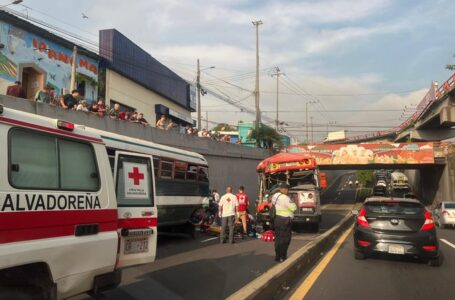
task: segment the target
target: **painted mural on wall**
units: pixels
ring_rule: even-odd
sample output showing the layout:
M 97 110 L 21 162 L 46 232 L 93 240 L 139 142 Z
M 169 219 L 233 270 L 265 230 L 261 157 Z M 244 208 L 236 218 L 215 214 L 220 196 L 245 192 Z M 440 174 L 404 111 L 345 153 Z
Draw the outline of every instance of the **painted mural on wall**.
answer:
M 334 144 L 312 145 L 296 145 L 287 147 L 283 147 L 282 152 L 297 153 L 309 153 L 316 158 L 318 165 L 342 165 L 387 164 L 433 164 L 435 156 L 433 142 L 420 142 L 418 143 L 367 143 L 355 145 L 356 144 Z
M 64 90 L 69 89 L 71 75 L 72 49 L 68 49 L 46 39 L 4 22 L 0 21 L 0 43 L 4 46 L 0 50 L 0 81 L 4 81 L 1 87 L 0 93 L 5 93 L 7 84 L 8 86 L 17 80 L 21 80 L 23 67 L 34 67 L 44 74 L 45 82 L 54 87 L 56 94 L 60 94 Z M 86 93 L 85 97 L 90 100 L 96 96 L 98 77 L 98 61 L 83 55 L 78 54 L 76 64 L 77 79 L 86 81 Z

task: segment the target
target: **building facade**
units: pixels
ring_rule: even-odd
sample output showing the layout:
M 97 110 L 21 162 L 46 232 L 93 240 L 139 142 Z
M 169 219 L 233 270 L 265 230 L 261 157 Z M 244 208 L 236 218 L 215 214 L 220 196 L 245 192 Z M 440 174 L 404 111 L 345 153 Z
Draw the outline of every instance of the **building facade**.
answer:
M 192 124 L 191 112 L 195 110 L 194 96 L 190 91 L 190 85 L 183 79 L 168 68 L 159 62 L 148 53 L 115 29 L 100 30 L 100 55 L 101 59 L 100 68 L 100 80 L 105 83 L 100 91 L 105 97 L 107 104 L 111 107 L 116 103 L 120 104 L 122 110 L 137 111 L 143 113 L 148 122 L 153 126 L 161 115 L 167 115 L 176 123 L 181 125 Z
M 28 99 L 33 99 L 37 91 L 47 84 L 53 87 L 56 96 L 60 95 L 69 91 L 71 76 L 71 68 L 74 44 L 60 37 L 33 24 L 0 10 L 0 93 L 5 94 L 7 87 L 17 81 L 21 81 Z M 82 97 L 90 102 L 96 98 L 98 93 L 98 72 L 99 58 L 96 54 L 85 49 L 79 47 L 76 62 L 76 83 Z

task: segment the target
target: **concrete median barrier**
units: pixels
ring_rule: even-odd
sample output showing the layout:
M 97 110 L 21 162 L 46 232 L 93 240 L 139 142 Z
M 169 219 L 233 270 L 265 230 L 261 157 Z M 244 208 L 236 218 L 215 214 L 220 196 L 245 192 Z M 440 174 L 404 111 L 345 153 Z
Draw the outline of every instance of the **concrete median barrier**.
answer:
M 271 299 L 278 298 L 283 294 L 287 292 L 288 287 L 313 267 L 318 262 L 322 255 L 331 248 L 342 233 L 347 230 L 354 220 L 350 211 L 344 218 L 328 231 L 322 234 L 306 245 L 294 253 L 284 262 L 273 267 L 263 274 L 227 298 L 228 300 L 249 299 Z

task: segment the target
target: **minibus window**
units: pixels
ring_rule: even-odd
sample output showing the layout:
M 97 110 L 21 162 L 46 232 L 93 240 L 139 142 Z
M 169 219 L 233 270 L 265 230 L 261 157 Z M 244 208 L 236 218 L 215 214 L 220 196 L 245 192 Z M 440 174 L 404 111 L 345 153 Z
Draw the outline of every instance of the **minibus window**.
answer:
M 67 190 L 80 190 L 95 191 L 99 189 L 99 180 L 94 153 L 91 145 L 65 140 L 59 140 L 61 188 Z
M 11 185 L 17 188 L 38 189 L 58 189 L 59 185 L 59 179 L 57 147 L 56 138 L 51 136 L 31 132 L 23 130 L 11 130 L 10 139 L 10 165 L 9 172 Z

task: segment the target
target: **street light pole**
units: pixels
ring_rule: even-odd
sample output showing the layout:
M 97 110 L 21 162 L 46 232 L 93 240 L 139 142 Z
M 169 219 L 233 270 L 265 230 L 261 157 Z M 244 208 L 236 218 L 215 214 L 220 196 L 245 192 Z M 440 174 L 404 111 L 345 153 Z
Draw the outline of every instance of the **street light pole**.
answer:
M 200 132 L 201 129 L 201 95 L 200 76 L 200 63 L 198 58 L 197 60 L 197 101 L 197 108 L 198 112 L 197 117 L 197 127 Z
M 255 95 L 255 99 L 256 117 L 255 130 L 257 134 L 261 120 L 261 118 L 259 104 L 259 25 L 261 25 L 264 23 L 260 20 L 256 20 L 258 21 L 253 21 L 252 23 L 256 28 L 256 74 Z M 257 137 L 256 142 L 257 147 L 261 146 L 260 145 L 260 142 L 258 138 Z
M 279 66 L 275 68 L 275 73 L 272 73 L 271 76 L 276 76 L 277 81 L 276 82 L 276 119 L 275 121 L 276 129 L 278 132 L 279 126 L 279 79 L 280 75 L 284 75 L 284 73 L 280 72 Z

